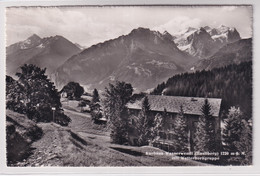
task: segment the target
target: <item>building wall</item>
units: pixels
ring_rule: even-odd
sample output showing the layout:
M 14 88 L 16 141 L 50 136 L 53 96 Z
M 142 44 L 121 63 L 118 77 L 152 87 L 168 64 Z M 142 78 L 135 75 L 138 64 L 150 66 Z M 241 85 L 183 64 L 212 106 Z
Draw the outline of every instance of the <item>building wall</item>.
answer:
M 170 144 L 173 137 L 174 124 L 175 118 L 177 115 L 177 113 L 169 113 L 168 111 L 168 114 L 166 126 L 162 127 L 165 129 L 160 132 L 159 133 L 157 138 L 160 139 L 156 142 L 162 143 L 166 143 Z M 186 119 L 187 127 L 187 131 L 189 139 L 189 151 L 194 151 L 194 141 L 196 129 L 197 124 L 199 120 L 199 116 L 197 115 L 193 115 L 185 114 L 184 116 Z M 218 148 L 220 145 L 221 134 L 220 123 L 220 118 L 215 116 L 214 120 L 215 127 L 216 141 L 220 144 L 216 147 Z M 135 145 L 135 141 L 136 141 L 138 137 L 136 132 L 132 130 L 129 134 L 130 142 L 131 140 L 131 145 Z M 131 109 L 130 112 L 132 116 L 138 116 L 139 111 L 141 110 L 135 110 Z M 150 115 L 154 117 L 155 117 L 157 113 L 163 114 L 163 112 L 160 112 L 152 111 Z M 159 146 L 164 146 L 161 148 L 165 150 L 165 145 L 161 144 L 157 144 L 157 148 Z M 133 121 L 133 123 L 137 123 L 134 120 Z M 170 148 L 170 146 L 167 147 Z

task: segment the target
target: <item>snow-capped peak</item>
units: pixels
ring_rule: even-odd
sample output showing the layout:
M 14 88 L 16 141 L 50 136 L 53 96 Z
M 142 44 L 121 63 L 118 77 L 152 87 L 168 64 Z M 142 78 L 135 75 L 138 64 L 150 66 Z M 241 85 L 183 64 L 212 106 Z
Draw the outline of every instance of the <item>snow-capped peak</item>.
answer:
M 230 30 L 228 31 L 235 32 L 236 29 L 233 27 L 232 27 L 228 29 Z
M 228 27 L 224 25 L 220 25 L 219 27 L 215 28 L 209 27 L 211 26 L 206 26 L 198 28 L 189 27 L 177 34 L 174 40 L 180 50 L 185 51 L 192 55 L 199 57 L 206 57 L 211 54 L 217 49 L 213 48 L 218 48 L 226 44 L 227 43 L 233 42 L 240 39 L 240 35 L 239 34 L 236 30 L 235 28 Z M 203 43 L 205 44 L 200 44 Z
M 169 39 L 167 40 L 175 41 L 173 40 L 177 37 L 171 35 L 168 31 L 164 31 L 163 33 L 163 37 Z
M 217 40 L 221 42 L 221 43 L 232 42 L 240 39 L 240 35 L 239 34 L 234 27 L 228 27 L 224 25 L 223 25 L 219 26 L 219 27 L 215 29 L 215 28 L 210 31 L 210 33 L 212 37 L 215 41 Z
M 220 25 L 217 29 L 220 33 L 226 33 L 230 28 L 224 25 Z
M 27 49 L 32 47 L 35 46 L 39 45 L 39 44 L 41 40 L 41 39 L 38 35 L 34 34 L 25 40 L 21 42 L 20 43 L 20 49 Z
M 196 30 L 198 29 L 192 27 L 188 27 L 188 30 L 187 28 L 186 33 L 195 31 Z
M 197 34 L 204 33 L 208 32 L 202 27 L 200 27 L 199 30 L 196 31 Z

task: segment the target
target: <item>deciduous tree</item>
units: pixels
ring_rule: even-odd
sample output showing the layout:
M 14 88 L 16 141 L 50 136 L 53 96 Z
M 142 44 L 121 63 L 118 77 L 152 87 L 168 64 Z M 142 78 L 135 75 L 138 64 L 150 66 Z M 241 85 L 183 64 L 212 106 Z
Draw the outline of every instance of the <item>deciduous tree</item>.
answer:
M 65 85 L 61 91 L 61 92 L 65 92 L 67 94 L 67 98 L 70 99 L 79 99 L 82 95 L 84 92 L 84 88 L 82 86 L 81 87 L 79 83 L 74 82 L 70 82 L 66 85 Z
M 23 113 L 27 114 L 29 118 L 37 122 L 49 122 L 53 120 L 52 108 L 54 107 L 55 109 L 56 122 L 62 125 L 67 125 L 70 121 L 69 117 L 63 114 L 61 106 L 60 97 L 57 90 L 54 85 L 47 77 L 45 74 L 46 69 L 42 69 L 34 65 L 28 65 L 26 64 L 21 67 L 21 72 L 19 72 L 15 75 L 19 78 L 13 85 L 8 88 L 9 95 L 7 97 L 11 94 L 12 104 L 12 109 L 16 111 L 17 110 L 23 108 Z M 14 94 L 14 91 L 18 92 Z M 10 104 L 6 104 L 10 107 Z M 22 112 L 19 110 L 20 114 Z

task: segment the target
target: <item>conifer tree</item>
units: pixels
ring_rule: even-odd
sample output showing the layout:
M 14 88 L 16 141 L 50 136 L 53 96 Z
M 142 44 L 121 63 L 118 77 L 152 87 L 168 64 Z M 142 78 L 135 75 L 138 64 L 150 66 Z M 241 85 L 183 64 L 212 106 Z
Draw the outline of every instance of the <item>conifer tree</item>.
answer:
M 128 128 L 129 120 L 128 116 L 129 116 L 126 108 L 126 104 L 130 99 L 132 95 L 133 89 L 131 85 L 131 84 L 126 83 L 117 81 L 115 85 L 111 84 L 109 84 L 109 88 L 105 88 L 105 93 L 104 95 L 105 97 L 103 101 L 104 107 L 104 113 L 108 120 L 108 126 L 110 127 L 111 131 L 110 137 L 111 137 L 113 143 L 122 144 L 128 141 Z
M 162 122 L 161 126 L 162 124 L 161 130 L 162 128 L 161 133 L 162 131 L 164 135 L 163 139 L 165 143 L 166 138 L 166 134 L 167 134 L 169 130 L 169 126 L 170 124 L 168 122 L 168 116 L 169 118 L 167 111 L 165 107 L 164 110 L 162 114 Z
M 166 138 L 165 134 L 168 133 L 169 127 L 168 118 L 168 114 L 166 108 L 164 108 L 164 110 L 162 114 L 161 113 L 157 113 L 154 119 L 153 118 L 154 123 L 153 127 L 151 129 L 152 138 L 150 138 L 154 141 L 157 140 L 157 137 L 160 138 L 165 141 L 165 136 Z M 160 132 L 162 132 L 164 137 L 163 138 L 159 137 Z
M 193 73 L 186 73 L 175 75 L 167 80 L 165 83 L 160 84 L 155 88 L 151 94 L 158 95 L 164 94 L 165 95 L 172 96 L 203 97 L 207 96 L 209 98 L 217 97 L 222 99 L 221 107 L 221 111 L 228 111 L 229 107 L 235 105 L 239 105 L 241 109 L 246 116 L 244 117 L 251 118 L 252 116 L 252 61 L 248 62 L 243 62 L 239 64 L 230 65 L 223 67 L 205 71 L 197 71 Z
M 110 121 L 111 124 L 110 125 L 111 132 L 110 136 L 113 143 L 119 144 L 123 144 L 128 142 L 128 133 L 129 115 L 126 107 L 124 105 L 123 109 L 116 109 L 115 115 L 116 115 L 113 122 Z
M 99 103 L 100 101 L 99 94 L 97 90 L 98 89 L 94 89 L 93 91 L 93 95 L 92 99 L 90 103 L 90 108 L 92 119 L 95 122 L 93 123 L 97 123 L 99 119 L 103 118 L 102 117 L 101 109 L 100 109 L 101 107 Z
M 142 108 L 140 112 L 138 117 L 139 121 L 138 126 L 139 137 L 138 140 L 139 145 L 148 145 L 149 141 L 152 137 L 152 133 L 153 121 L 149 115 L 150 107 L 147 96 L 145 97 L 142 103 Z
M 239 141 L 241 134 L 241 127 L 242 113 L 240 110 L 240 108 L 232 107 L 229 110 L 227 117 L 228 118 L 224 120 L 225 127 L 223 131 L 224 146 L 225 150 L 231 151 L 232 150 L 236 150 L 235 143 L 237 141 Z
M 92 102 L 93 104 L 100 101 L 99 98 L 100 100 L 99 94 L 96 88 L 95 90 L 94 88 Z
M 187 127 L 186 120 L 184 114 L 183 106 L 180 106 L 180 109 L 178 114 L 175 119 L 174 124 L 175 124 L 174 129 L 174 139 L 175 143 L 174 150 L 177 152 L 187 152 L 188 150 L 188 140 Z
M 168 131 L 169 129 L 168 117 L 168 113 L 166 108 L 164 108 L 164 110 L 162 114 L 162 130 L 164 131 Z
M 159 113 L 157 113 L 154 119 L 154 126 L 152 127 L 151 134 L 153 142 L 155 140 L 158 135 L 159 137 L 159 133 L 162 129 L 162 126 L 163 118 L 161 114 Z
M 252 128 L 250 124 L 245 118 L 239 107 L 238 108 L 234 107 L 231 107 L 228 114 L 227 119 L 223 122 L 225 122 L 225 127 L 223 131 L 224 146 L 223 147 L 225 151 L 234 152 L 243 152 L 246 154 L 238 157 L 230 157 L 228 160 L 230 164 L 241 164 L 243 165 L 252 163 Z
M 195 151 L 199 151 L 203 152 L 204 151 L 208 151 L 207 146 L 209 136 L 208 135 L 206 129 L 207 128 L 206 125 L 206 118 L 204 116 L 200 116 L 199 119 L 196 130 L 195 134 L 194 145 L 195 143 L 194 149 Z
M 244 119 L 242 119 L 241 124 L 241 135 L 239 141 L 235 142 L 235 146 L 237 150 L 241 155 L 242 159 L 239 160 L 240 164 L 243 165 L 251 165 L 252 163 L 252 128 L 248 122 Z
M 195 151 L 208 152 L 212 152 L 216 150 L 215 134 L 214 123 L 214 119 L 211 113 L 211 106 L 208 101 L 208 99 L 205 99 L 204 105 L 202 106 L 201 111 L 202 115 L 200 116 L 195 134 Z

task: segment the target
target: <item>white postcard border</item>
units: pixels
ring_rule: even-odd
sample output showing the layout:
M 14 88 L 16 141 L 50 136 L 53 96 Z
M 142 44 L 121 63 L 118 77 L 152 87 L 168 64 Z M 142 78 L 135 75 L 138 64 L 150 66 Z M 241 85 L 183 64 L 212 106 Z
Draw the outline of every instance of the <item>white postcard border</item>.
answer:
M 25 0 L 0 1 L 0 39 L 1 37 L 0 46 L 0 67 L 1 65 L 0 74 L 0 99 L 1 97 L 0 105 L 1 111 L 0 126 L 0 174 L 71 174 L 95 174 L 110 175 L 125 174 L 129 175 L 138 174 L 179 174 L 184 175 L 197 174 L 201 175 L 216 174 L 241 174 L 245 175 L 254 174 L 260 174 L 260 152 L 259 150 L 260 146 L 259 142 L 260 128 L 260 120 L 258 117 L 260 113 L 260 108 L 257 107 L 260 105 L 260 80 L 260 49 L 258 49 L 260 46 L 260 1 L 254 0 L 249 0 L 245 1 L 241 0 L 218 0 L 213 1 L 201 0 L 194 1 L 190 0 L 177 0 L 173 1 L 169 0 L 158 1 L 154 0 L 144 0 L 140 1 L 136 0 L 123 1 L 115 0 L 110 1 L 102 0 L 98 1 L 84 0 L 76 0 L 72 1 L 64 0 L 33 1 Z M 177 167 L 44 167 L 40 168 L 10 167 L 6 167 L 5 140 L 5 7 L 12 6 L 46 6 L 69 5 L 242 5 L 253 5 L 253 78 L 254 82 L 253 86 L 253 131 L 253 166 L 215 166 Z

